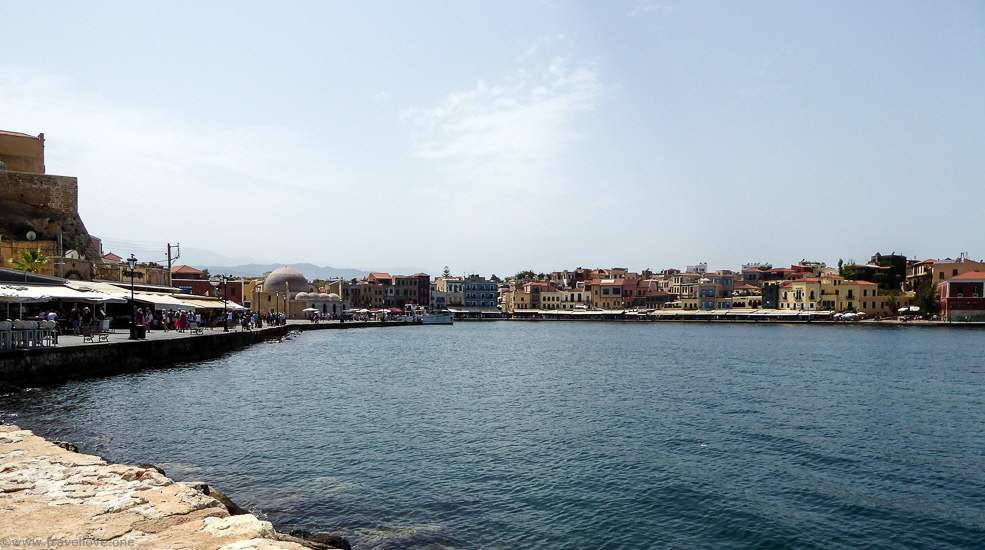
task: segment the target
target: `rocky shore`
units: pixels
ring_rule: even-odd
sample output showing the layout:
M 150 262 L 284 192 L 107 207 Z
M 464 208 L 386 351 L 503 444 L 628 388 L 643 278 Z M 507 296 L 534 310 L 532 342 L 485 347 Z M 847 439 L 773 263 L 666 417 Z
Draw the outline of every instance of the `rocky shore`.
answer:
M 151 465 L 130 466 L 110 463 L 102 458 L 78 453 L 72 445 L 50 442 L 16 426 L 0 424 L 0 549 L 22 547 L 54 548 L 58 547 L 214 549 L 235 550 L 350 548 L 348 542 L 338 537 L 300 532 L 289 534 L 278 533 L 270 522 L 262 521 L 241 509 L 215 489 L 204 483 L 177 483 L 166 477 L 163 472 Z

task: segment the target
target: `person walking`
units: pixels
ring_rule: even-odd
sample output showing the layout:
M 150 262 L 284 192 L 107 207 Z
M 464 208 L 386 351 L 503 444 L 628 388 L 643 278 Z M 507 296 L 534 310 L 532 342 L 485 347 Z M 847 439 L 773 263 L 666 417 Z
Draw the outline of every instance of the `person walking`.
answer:
M 69 318 L 69 322 L 73 332 L 73 335 L 77 335 L 80 334 L 81 313 L 79 309 L 77 304 L 74 304 L 72 309 L 70 311 Z

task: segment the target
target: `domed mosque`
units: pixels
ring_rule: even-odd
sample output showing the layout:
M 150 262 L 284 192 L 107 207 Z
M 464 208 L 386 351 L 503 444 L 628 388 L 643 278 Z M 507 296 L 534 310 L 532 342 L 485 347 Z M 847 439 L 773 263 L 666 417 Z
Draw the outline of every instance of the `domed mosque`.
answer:
M 293 293 L 309 292 L 315 288 L 310 284 L 302 273 L 292 268 L 285 266 L 270 272 L 264 280 L 263 287 L 264 291 L 268 292 Z
M 263 307 L 259 310 L 270 312 L 286 312 L 290 319 L 302 319 L 309 318 L 314 312 L 318 312 L 324 317 L 339 317 L 345 308 L 340 296 L 334 293 L 324 293 L 309 282 L 302 273 L 292 268 L 286 266 L 277 269 L 268 274 L 264 280 L 258 297 Z

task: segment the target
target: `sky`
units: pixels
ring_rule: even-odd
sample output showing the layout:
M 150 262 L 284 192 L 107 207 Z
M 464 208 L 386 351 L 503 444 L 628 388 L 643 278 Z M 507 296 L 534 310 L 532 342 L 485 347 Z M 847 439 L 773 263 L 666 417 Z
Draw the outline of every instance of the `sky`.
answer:
M 0 47 L 0 130 L 45 135 L 46 172 L 79 178 L 79 212 L 90 233 L 103 239 L 105 252 L 165 257 L 166 243 L 218 253 L 231 259 L 377 270 L 398 266 L 487 275 L 608 267 L 660 270 L 707 262 L 710 269 L 739 269 L 743 263 L 863 262 L 877 252 L 926 258 L 985 257 L 985 3 L 978 1 L 669 2 L 619 1 L 138 2 L 5 1 Z

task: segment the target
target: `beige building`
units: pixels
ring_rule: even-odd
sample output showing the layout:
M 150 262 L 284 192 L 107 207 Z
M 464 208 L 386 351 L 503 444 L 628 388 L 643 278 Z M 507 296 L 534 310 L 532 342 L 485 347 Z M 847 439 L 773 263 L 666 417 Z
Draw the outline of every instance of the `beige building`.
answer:
M 254 310 L 263 313 L 286 313 L 289 319 L 303 319 L 308 316 L 303 310 L 310 307 L 313 302 L 309 295 L 313 293 L 317 295 L 319 291 L 316 287 L 307 281 L 303 274 L 292 268 L 286 266 L 277 269 L 268 274 L 253 290 L 253 295 L 256 302 Z M 341 314 L 341 308 L 337 309 Z
M 877 284 L 865 281 L 847 281 L 837 275 L 805 278 L 784 283 L 780 289 L 779 309 L 809 311 L 856 312 L 864 313 L 868 316 L 887 316 L 896 315 L 898 308 L 908 306 L 913 294 L 905 294 L 898 296 L 891 296 L 880 293 Z
M 0 130 L 0 161 L 5 164 L 6 170 L 36 174 L 45 174 L 44 153 L 44 133 L 34 136 L 21 133 Z
M 985 263 L 968 259 L 967 253 L 963 253 L 956 259 L 935 260 L 930 259 L 908 265 L 907 270 L 907 289 L 914 290 L 922 284 L 929 282 L 936 285 L 951 278 L 973 272 L 985 272 Z

